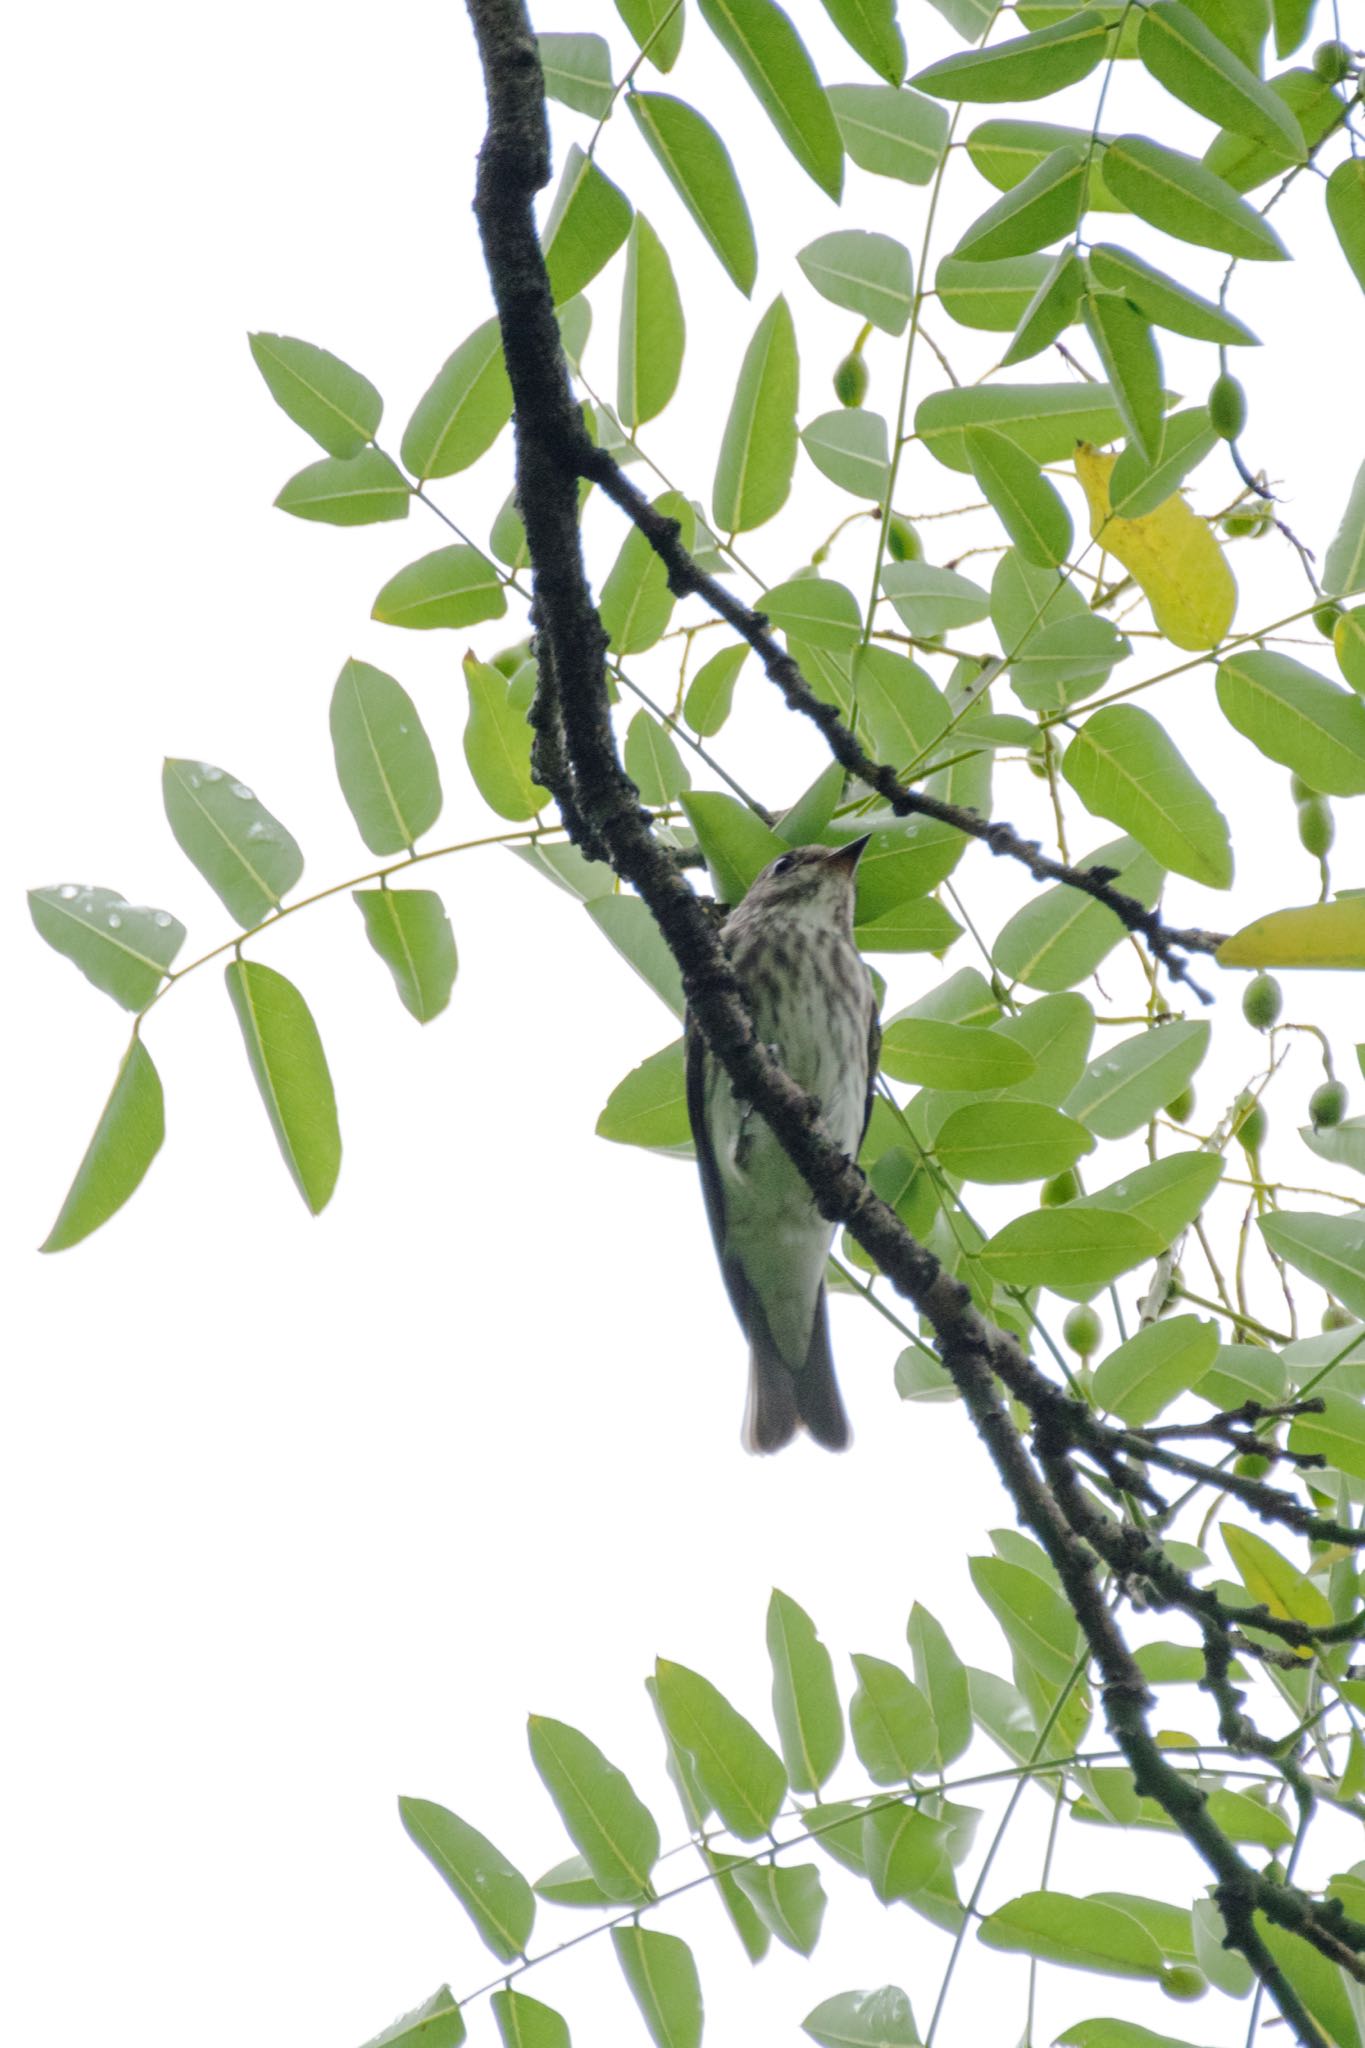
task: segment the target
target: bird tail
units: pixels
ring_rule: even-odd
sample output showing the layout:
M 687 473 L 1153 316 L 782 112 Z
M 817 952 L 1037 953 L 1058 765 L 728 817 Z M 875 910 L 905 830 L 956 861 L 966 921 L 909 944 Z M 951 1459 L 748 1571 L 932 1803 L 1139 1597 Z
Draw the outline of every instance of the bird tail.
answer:
M 749 1394 L 742 1435 L 744 1447 L 752 1452 L 770 1453 L 783 1448 L 803 1425 L 822 1446 L 834 1450 L 846 1449 L 851 1435 L 836 1381 L 830 1345 L 825 1289 L 820 1287 L 808 1353 L 803 1369 L 794 1372 L 779 1353 L 758 1300 L 751 1295 L 748 1320 L 751 1343 Z

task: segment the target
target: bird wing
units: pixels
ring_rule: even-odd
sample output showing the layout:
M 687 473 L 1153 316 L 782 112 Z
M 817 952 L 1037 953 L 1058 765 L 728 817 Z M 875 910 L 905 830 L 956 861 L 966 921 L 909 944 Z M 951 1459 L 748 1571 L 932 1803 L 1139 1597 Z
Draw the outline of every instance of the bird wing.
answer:
M 874 1005 L 869 1022 L 867 1088 L 865 1110 L 859 1148 L 866 1135 L 876 1091 L 882 1034 L 878 1013 Z
M 723 1264 L 725 1257 L 726 1215 L 725 1194 L 709 1133 L 706 1112 L 706 1047 L 703 1034 L 689 1011 L 685 1018 L 685 1050 L 686 1104 L 695 1146 L 706 1211 L 716 1250 Z

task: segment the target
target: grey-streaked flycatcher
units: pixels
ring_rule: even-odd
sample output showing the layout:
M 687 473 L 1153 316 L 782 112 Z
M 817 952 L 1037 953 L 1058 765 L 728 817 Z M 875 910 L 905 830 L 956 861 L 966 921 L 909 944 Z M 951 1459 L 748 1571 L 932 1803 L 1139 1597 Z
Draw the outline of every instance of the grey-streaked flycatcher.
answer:
M 750 1451 L 772 1452 L 786 1445 L 802 1425 L 823 1446 L 842 1450 L 850 1438 L 830 1351 L 824 1278 L 834 1227 L 821 1216 L 805 1183 L 760 1114 L 740 1099 L 690 1018 L 687 1029 L 687 1101 L 709 1221 L 731 1303 L 750 1342 L 750 1379 L 742 1442 Z M 872 978 L 852 940 L 855 876 L 866 838 L 836 849 L 808 845 L 783 854 L 761 873 L 722 927 L 721 938 L 754 1017 L 756 1031 L 794 1081 L 817 1099 L 832 1141 L 856 1158 L 870 1110 L 880 1036 Z

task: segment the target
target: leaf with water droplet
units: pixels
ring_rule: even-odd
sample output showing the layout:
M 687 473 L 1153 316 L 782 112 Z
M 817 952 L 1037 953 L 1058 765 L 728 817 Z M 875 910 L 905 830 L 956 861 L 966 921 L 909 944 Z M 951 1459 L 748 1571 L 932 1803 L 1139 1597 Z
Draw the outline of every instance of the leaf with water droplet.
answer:
M 297 882 L 303 870 L 303 855 L 290 833 L 249 791 L 244 797 L 236 792 L 248 789 L 213 764 L 170 758 L 163 765 L 163 798 L 169 823 L 178 843 L 242 928 L 257 926 Z
M 343 666 L 333 692 L 329 718 L 337 772 L 342 791 L 367 848 L 380 855 L 411 849 L 416 839 L 433 826 L 441 810 L 442 792 L 435 755 L 412 698 L 393 677 L 365 662 L 350 659 Z
M 41 1250 L 52 1253 L 73 1246 L 108 1220 L 129 1198 L 141 1182 L 164 1137 L 164 1098 L 159 1076 L 140 1039 L 134 1038 L 120 1067 L 116 1082 L 59 1214 Z
M 28 892 L 28 902 L 35 927 L 48 944 L 69 959 L 99 988 L 129 1010 L 138 1011 L 146 1006 L 162 982 L 185 937 L 185 927 L 167 912 L 129 903 L 116 891 L 105 888 L 82 888 L 70 883 Z

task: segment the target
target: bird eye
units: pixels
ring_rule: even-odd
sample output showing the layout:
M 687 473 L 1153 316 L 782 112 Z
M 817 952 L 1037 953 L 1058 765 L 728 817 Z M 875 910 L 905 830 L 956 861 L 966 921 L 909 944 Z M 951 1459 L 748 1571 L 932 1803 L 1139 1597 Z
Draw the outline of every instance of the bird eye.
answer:
M 795 855 L 787 854 L 778 859 L 773 865 L 772 872 L 774 876 L 780 876 L 791 870 L 795 863 Z

